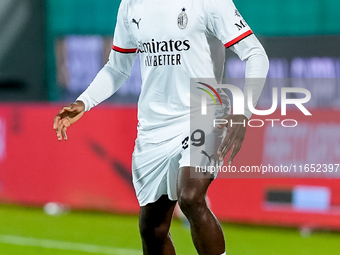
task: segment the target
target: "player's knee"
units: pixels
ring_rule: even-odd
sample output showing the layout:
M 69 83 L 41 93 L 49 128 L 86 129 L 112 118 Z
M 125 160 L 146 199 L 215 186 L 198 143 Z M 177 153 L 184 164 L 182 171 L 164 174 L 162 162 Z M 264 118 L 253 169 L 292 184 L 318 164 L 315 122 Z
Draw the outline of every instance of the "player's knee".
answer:
M 196 212 L 202 208 L 205 208 L 206 206 L 205 200 L 204 196 L 199 195 L 197 192 L 193 191 L 188 191 L 190 192 L 181 192 L 179 195 L 178 199 L 178 203 L 181 209 L 186 216 L 190 215 L 191 212 Z
M 155 241 L 155 239 L 160 241 L 165 240 L 169 232 L 169 227 L 165 224 L 161 224 L 158 226 L 154 226 L 150 224 L 141 223 L 140 226 L 140 232 L 142 239 L 146 241 L 148 240 Z
M 167 237 L 169 233 L 169 229 L 167 225 L 166 227 L 166 224 L 163 224 L 159 226 L 154 229 L 154 234 L 155 238 L 161 241 L 165 240 Z

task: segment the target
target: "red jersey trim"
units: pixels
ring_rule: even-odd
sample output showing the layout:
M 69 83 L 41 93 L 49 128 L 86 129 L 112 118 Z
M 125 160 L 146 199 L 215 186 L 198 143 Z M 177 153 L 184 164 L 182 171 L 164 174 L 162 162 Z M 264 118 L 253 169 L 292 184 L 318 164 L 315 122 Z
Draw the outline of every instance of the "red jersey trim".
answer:
M 227 48 L 231 47 L 232 46 L 240 41 L 245 38 L 251 35 L 252 34 L 253 34 L 252 30 L 250 30 L 246 32 L 239 36 L 233 40 L 223 45 Z
M 130 49 L 126 49 L 118 47 L 114 45 L 112 47 L 113 50 L 121 53 L 135 53 L 137 52 L 137 48 Z

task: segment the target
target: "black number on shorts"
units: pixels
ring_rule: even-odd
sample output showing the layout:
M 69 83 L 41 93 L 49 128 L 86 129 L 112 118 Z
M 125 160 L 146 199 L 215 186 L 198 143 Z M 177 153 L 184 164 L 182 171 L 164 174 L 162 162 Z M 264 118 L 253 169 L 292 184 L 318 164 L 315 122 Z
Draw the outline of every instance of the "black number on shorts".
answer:
M 199 129 L 198 129 L 194 131 L 191 136 L 192 145 L 195 146 L 199 147 L 200 146 L 204 145 L 205 141 L 205 135 L 204 131 L 203 131 Z

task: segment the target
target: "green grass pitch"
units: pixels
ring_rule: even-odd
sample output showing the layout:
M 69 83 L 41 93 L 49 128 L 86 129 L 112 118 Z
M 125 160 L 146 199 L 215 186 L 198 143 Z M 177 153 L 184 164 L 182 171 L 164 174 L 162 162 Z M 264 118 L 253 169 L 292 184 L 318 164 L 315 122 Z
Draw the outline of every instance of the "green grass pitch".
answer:
M 0 255 L 15 255 L 19 254 L 28 255 L 35 254 L 72 255 L 99 254 L 126 255 L 136 255 L 141 254 L 141 243 L 138 231 L 138 216 L 115 215 L 106 213 L 84 212 L 73 212 L 60 216 L 50 216 L 45 214 L 41 208 L 31 208 L 15 206 L 0 205 Z M 222 224 L 226 239 L 228 255 L 319 255 L 323 254 L 332 255 L 340 254 L 339 248 L 340 234 L 329 232 L 313 232 L 310 237 L 301 237 L 298 229 L 239 225 L 231 224 Z M 192 243 L 189 230 L 185 229 L 179 220 L 173 220 L 171 231 L 177 254 L 182 255 L 197 254 Z

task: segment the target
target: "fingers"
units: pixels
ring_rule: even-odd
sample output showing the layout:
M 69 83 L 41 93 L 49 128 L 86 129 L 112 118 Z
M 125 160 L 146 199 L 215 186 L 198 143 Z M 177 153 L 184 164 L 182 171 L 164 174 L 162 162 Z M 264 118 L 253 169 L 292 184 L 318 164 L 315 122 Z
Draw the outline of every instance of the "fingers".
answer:
M 232 149 L 231 155 L 230 156 L 228 160 L 228 162 L 229 166 L 232 162 L 234 158 L 241 148 L 245 135 L 246 129 L 247 128 L 241 125 L 232 126 L 230 122 L 228 121 L 232 118 L 237 120 L 233 122 L 235 123 L 238 122 L 242 122 L 237 119 L 243 119 L 246 117 L 242 116 L 234 116 L 230 115 L 225 119 L 228 120 L 227 134 L 223 140 L 217 152 L 220 161 L 224 160 L 224 159 L 230 150 Z M 222 124 L 221 127 L 225 126 L 226 125 Z
M 234 140 L 234 137 L 232 129 L 228 129 L 225 137 L 222 141 L 222 142 L 217 151 L 217 153 L 219 156 L 219 160 L 222 161 L 230 149 L 233 144 Z
M 60 142 L 62 140 L 61 127 L 60 129 L 61 125 L 60 126 L 61 122 L 61 118 L 59 114 L 54 118 L 53 128 L 56 132 L 57 138 Z
M 234 140 L 233 139 L 229 139 L 225 141 L 224 141 L 222 145 L 220 147 L 218 151 L 219 156 L 219 160 L 222 161 L 225 157 L 232 147 L 234 143 Z
M 63 126 L 61 130 L 62 137 L 63 137 L 66 142 L 67 140 L 67 136 L 66 132 L 67 128 L 66 126 Z
M 231 165 L 233 161 L 234 158 L 240 150 L 242 146 L 243 141 L 238 141 L 240 142 L 235 143 L 233 147 L 232 152 L 230 156 L 228 161 L 228 165 Z
M 221 145 L 217 152 L 219 155 L 219 159 L 221 162 L 225 158 L 227 154 L 230 150 L 232 147 L 232 151 L 230 156 L 228 160 L 228 164 L 231 165 L 234 158 L 240 150 L 242 145 L 243 141 L 239 140 L 233 140 L 229 139 L 225 145 Z
M 61 141 L 62 140 L 61 127 L 61 120 L 62 116 L 60 115 L 64 112 L 63 111 L 62 109 L 55 117 L 54 119 L 53 128 L 56 132 L 57 137 L 58 141 Z
M 224 149 L 230 142 L 229 134 L 227 133 L 226 137 L 222 140 L 222 142 L 217 151 L 218 155 L 222 156 L 221 155 L 221 154 Z
M 54 124 L 54 129 L 56 132 L 57 138 L 60 142 L 63 138 L 66 142 L 67 140 L 67 132 L 66 134 L 67 129 L 70 125 L 70 122 L 66 119 L 62 119 L 59 117 L 55 117 L 56 120 Z
M 58 121 L 60 120 L 60 116 L 57 114 L 54 118 L 53 124 L 53 128 L 56 132 L 57 131 Z
M 67 127 L 63 124 L 63 121 L 61 117 L 56 115 L 53 127 L 56 132 L 57 137 L 58 141 L 60 141 L 64 138 L 66 141 L 67 140 L 66 131 Z M 65 138 L 66 136 L 66 139 Z
M 66 131 L 69 126 L 70 126 L 70 122 L 65 118 L 65 112 L 67 107 L 64 107 L 64 108 L 60 110 L 58 114 L 56 115 L 54 119 L 53 128 L 56 132 L 57 137 L 58 141 L 62 141 L 62 139 L 67 140 L 67 136 Z

